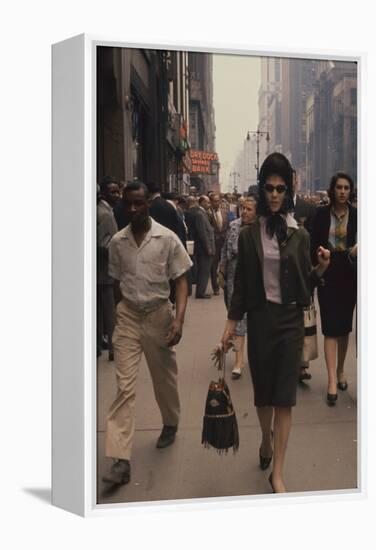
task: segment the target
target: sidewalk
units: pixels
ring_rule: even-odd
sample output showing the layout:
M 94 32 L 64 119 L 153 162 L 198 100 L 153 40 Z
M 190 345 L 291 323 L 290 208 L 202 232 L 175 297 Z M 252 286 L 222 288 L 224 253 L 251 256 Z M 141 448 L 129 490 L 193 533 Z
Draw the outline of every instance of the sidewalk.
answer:
M 219 456 L 213 449 L 207 450 L 201 444 L 202 417 L 209 381 L 218 377 L 218 371 L 211 365 L 210 352 L 220 340 L 226 316 L 222 295 L 209 300 L 189 299 L 183 338 L 177 349 L 181 406 L 181 421 L 175 443 L 166 449 L 156 450 L 155 445 L 162 426 L 159 411 L 154 398 L 150 377 L 144 358 L 141 364 L 138 381 L 136 415 L 136 427 L 131 464 L 132 476 L 129 484 L 111 491 L 101 480 L 103 473 L 111 464 L 111 460 L 104 457 L 104 434 L 106 413 L 116 393 L 114 363 L 108 362 L 106 351 L 98 362 L 98 503 L 110 503 L 227 496 L 269 494 L 271 490 L 268 480 L 270 469 L 262 473 L 258 465 L 258 453 L 260 437 L 248 366 L 246 365 L 242 379 L 231 381 L 230 372 L 233 361 L 232 351 L 228 356 L 228 381 L 238 420 L 240 433 L 240 447 L 238 453 Z M 293 425 L 290 437 L 285 466 L 285 482 L 290 492 L 348 489 L 357 487 L 357 422 L 355 333 L 351 333 L 348 356 L 345 367 L 349 388 L 346 392 L 339 391 L 336 407 L 328 407 L 326 403 L 327 380 L 322 337 L 319 331 L 319 358 L 311 364 L 312 380 L 304 385 L 299 385 L 297 406 L 293 410 Z

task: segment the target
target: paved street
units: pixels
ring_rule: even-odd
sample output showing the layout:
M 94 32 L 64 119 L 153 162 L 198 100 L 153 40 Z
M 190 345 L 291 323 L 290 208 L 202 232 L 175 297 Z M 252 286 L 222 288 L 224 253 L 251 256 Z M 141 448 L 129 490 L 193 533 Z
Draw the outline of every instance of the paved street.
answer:
M 219 456 L 213 449 L 207 450 L 201 444 L 202 417 L 209 380 L 219 377 L 210 360 L 210 352 L 219 341 L 224 325 L 226 314 L 222 295 L 208 300 L 189 299 L 183 338 L 177 349 L 179 372 L 179 386 L 182 412 L 178 435 L 173 446 L 160 450 L 154 447 L 161 428 L 160 414 L 154 399 L 150 377 L 144 359 L 141 365 L 137 389 L 136 428 L 131 465 L 133 475 L 129 484 L 110 492 L 101 480 L 105 468 L 110 466 L 111 460 L 104 458 L 104 434 L 106 413 L 116 392 L 114 364 L 107 361 L 107 351 L 100 359 L 98 365 L 98 503 L 148 501 L 240 495 L 257 495 L 271 492 L 268 478 L 270 470 L 263 472 L 258 467 L 258 454 L 260 435 L 253 399 L 250 377 L 247 364 L 241 380 L 232 381 L 230 375 L 233 359 L 231 351 L 228 362 L 228 380 L 238 420 L 240 433 L 240 447 L 238 453 Z M 339 392 L 337 405 L 331 408 L 326 405 L 326 372 L 321 334 L 319 338 L 320 357 L 311 364 L 312 380 L 298 389 L 298 403 L 293 412 L 293 424 L 285 466 L 285 482 L 290 492 L 357 488 L 357 404 L 355 336 L 352 332 L 346 367 L 349 388 L 347 392 Z

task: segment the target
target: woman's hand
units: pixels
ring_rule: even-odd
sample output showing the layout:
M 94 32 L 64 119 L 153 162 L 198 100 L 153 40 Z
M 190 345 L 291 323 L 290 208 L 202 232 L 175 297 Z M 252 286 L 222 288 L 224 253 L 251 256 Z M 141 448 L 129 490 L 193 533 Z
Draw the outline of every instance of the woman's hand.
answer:
M 235 330 L 237 322 L 236 320 L 227 320 L 224 332 L 221 341 L 222 346 L 225 353 L 229 350 L 230 346 L 230 342 L 232 338 L 233 338 L 235 334 Z
M 317 272 L 320 277 L 325 272 L 329 265 L 330 261 L 330 251 L 321 246 L 317 249 L 317 255 L 318 261 Z

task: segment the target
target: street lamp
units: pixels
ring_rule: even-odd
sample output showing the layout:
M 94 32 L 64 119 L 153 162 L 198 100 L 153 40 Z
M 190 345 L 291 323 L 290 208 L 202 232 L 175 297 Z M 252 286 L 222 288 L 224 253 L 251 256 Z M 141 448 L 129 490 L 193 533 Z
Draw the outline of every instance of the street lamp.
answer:
M 258 127 L 257 131 L 249 131 L 248 130 L 246 139 L 249 141 L 251 136 L 256 137 L 256 157 L 257 159 L 255 167 L 257 174 L 257 185 L 259 182 L 259 146 L 260 140 L 262 136 L 265 136 L 266 141 L 269 142 L 270 140 L 270 136 L 269 132 L 260 131 Z
M 233 188 L 233 192 L 234 194 L 237 193 L 236 178 L 237 177 L 241 178 L 240 177 L 240 173 L 236 172 L 231 172 L 230 174 L 230 178 L 232 175 L 234 179 Z

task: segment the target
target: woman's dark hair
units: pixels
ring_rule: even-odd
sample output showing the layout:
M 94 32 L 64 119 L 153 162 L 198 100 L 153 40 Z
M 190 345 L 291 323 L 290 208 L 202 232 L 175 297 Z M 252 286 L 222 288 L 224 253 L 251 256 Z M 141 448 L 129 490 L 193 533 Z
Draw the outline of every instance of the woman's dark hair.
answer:
M 274 175 L 281 177 L 287 186 L 287 190 L 283 204 L 279 212 L 282 215 L 294 210 L 293 193 L 293 187 L 292 183 L 293 179 L 293 170 L 289 161 L 282 153 L 274 152 L 265 159 L 260 169 L 259 176 L 259 187 L 257 209 L 257 214 L 264 216 L 269 216 L 271 213 L 266 200 L 264 188 L 267 178 Z
M 127 183 L 123 190 L 123 201 L 125 198 L 126 193 L 133 191 L 136 191 L 143 190 L 146 199 L 148 199 L 150 194 L 148 188 L 142 181 L 132 182 L 134 181 Z
M 335 192 L 334 190 L 338 180 L 341 179 L 346 179 L 348 182 L 350 186 L 350 192 L 349 201 L 351 201 L 353 197 L 354 193 L 354 183 L 352 179 L 349 175 L 344 172 L 339 171 L 335 173 L 332 177 L 330 182 L 330 186 L 328 190 L 328 195 L 330 200 L 330 204 L 334 205 L 335 201 Z

